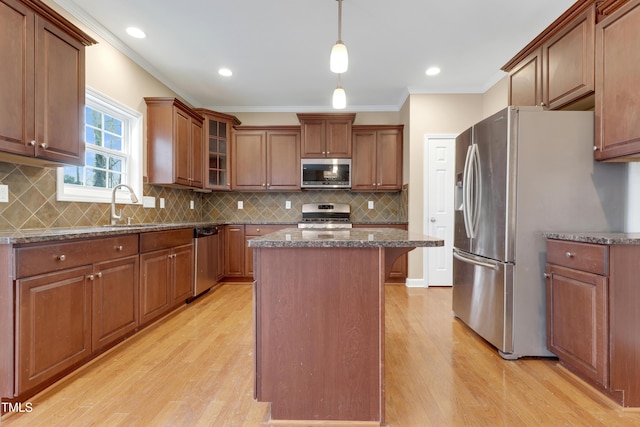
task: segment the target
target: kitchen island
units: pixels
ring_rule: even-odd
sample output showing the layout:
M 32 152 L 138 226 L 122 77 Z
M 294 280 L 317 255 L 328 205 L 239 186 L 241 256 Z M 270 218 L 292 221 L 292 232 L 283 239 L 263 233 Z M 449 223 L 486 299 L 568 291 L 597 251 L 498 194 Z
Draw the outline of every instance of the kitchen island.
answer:
M 363 422 L 367 425 L 384 425 L 384 284 L 395 259 L 414 248 L 444 246 L 444 240 L 409 233 L 403 230 L 371 228 L 306 230 L 290 228 L 249 240 L 248 245 L 254 249 L 255 386 L 254 396 L 258 401 L 271 403 L 271 421 L 317 421 Z

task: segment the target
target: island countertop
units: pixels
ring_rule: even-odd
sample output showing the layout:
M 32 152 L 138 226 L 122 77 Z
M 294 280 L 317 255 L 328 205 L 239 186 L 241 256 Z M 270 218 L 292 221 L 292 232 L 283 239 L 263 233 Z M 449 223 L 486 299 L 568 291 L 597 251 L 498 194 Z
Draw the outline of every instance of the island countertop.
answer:
M 287 228 L 266 235 L 253 238 L 248 241 L 248 246 L 255 248 L 287 248 L 336 247 L 369 248 L 392 247 L 433 247 L 444 246 L 444 240 L 410 232 L 404 230 L 388 228 L 316 229 Z
M 640 233 L 615 233 L 593 232 L 546 232 L 542 234 L 545 238 L 577 242 L 610 245 L 636 245 L 640 244 Z

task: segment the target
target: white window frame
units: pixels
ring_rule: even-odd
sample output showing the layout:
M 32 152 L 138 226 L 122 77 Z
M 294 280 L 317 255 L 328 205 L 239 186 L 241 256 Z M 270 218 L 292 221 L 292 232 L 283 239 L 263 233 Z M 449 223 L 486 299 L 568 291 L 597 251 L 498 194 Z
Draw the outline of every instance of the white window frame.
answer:
M 139 112 L 129 108 L 87 86 L 85 98 L 86 105 L 123 121 L 123 134 L 125 141 L 123 141 L 123 153 L 127 158 L 127 166 L 122 184 L 129 184 L 134 190 L 139 200 L 138 204 L 142 204 L 143 179 L 142 174 L 143 158 L 142 146 L 143 142 L 142 125 L 143 115 Z M 111 203 L 112 190 L 93 187 L 86 187 L 64 183 L 64 168 L 60 166 L 57 170 L 57 201 L 100 203 Z M 133 204 L 128 191 L 124 189 L 116 192 L 116 202 L 120 204 Z

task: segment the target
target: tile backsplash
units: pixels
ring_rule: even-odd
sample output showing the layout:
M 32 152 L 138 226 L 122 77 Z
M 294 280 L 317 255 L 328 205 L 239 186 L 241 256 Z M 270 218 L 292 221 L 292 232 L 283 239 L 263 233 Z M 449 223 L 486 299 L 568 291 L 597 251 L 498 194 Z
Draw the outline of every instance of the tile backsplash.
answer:
M 255 192 L 222 192 L 204 193 L 144 184 L 143 195 L 156 197 L 156 208 L 144 208 L 138 205 L 122 205 L 123 217 L 131 217 L 134 223 L 163 223 L 205 221 L 214 221 L 238 223 L 266 222 L 297 223 L 301 217 L 301 207 L 303 203 L 325 202 L 350 203 L 353 222 L 407 222 L 407 186 L 399 193 L 373 193 L 325 190 L 311 191 L 267 193 Z M 0 184 L 9 185 L 9 203 L 0 203 L 0 231 L 91 226 L 108 224 L 110 216 L 110 205 L 106 203 L 63 202 L 56 201 L 56 169 L 0 162 Z M 160 210 L 158 201 L 161 197 L 165 199 L 165 208 Z M 291 209 L 285 209 L 285 201 L 291 201 Z M 368 201 L 374 201 L 374 209 L 368 209 Z M 243 209 L 238 209 L 238 200 L 243 202 Z M 190 209 L 190 201 L 194 201 L 195 209 Z

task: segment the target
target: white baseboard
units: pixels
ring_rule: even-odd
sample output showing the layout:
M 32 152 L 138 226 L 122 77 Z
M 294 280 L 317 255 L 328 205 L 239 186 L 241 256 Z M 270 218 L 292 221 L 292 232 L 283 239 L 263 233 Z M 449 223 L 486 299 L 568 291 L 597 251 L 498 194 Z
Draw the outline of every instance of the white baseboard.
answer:
M 406 287 L 413 288 L 429 288 L 428 283 L 426 283 L 425 279 L 421 278 L 417 279 L 407 278 L 405 283 Z

